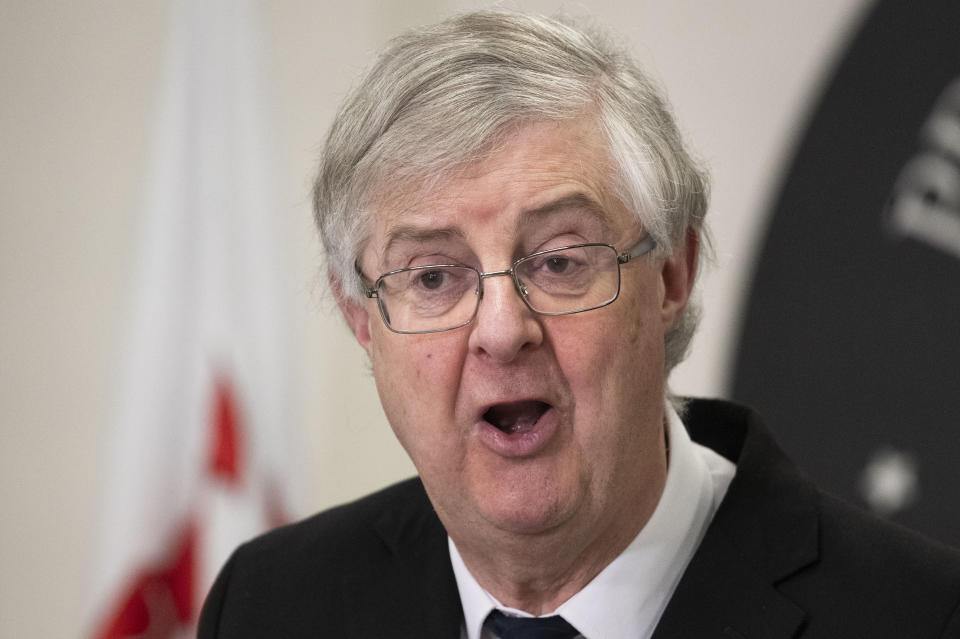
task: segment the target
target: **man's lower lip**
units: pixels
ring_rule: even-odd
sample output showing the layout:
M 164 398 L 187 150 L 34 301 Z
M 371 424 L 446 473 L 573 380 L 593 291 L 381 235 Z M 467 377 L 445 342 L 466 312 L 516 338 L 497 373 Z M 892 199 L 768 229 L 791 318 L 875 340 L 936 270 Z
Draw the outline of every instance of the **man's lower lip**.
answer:
M 524 457 L 533 455 L 545 447 L 556 431 L 558 418 L 556 410 L 552 407 L 541 415 L 535 424 L 524 432 L 512 433 L 505 432 L 485 420 L 481 420 L 477 425 L 478 435 L 482 442 L 490 449 L 497 454 L 504 457 Z

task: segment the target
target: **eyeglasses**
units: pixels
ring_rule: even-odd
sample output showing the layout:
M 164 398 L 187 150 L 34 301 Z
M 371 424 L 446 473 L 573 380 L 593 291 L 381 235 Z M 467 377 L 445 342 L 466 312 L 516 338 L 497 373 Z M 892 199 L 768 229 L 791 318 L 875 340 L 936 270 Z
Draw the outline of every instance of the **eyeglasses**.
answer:
M 438 264 L 399 269 L 382 274 L 371 286 L 363 275 L 366 297 L 377 299 L 380 314 L 386 326 L 393 332 L 405 334 L 421 334 L 448 331 L 467 325 L 475 319 L 483 294 L 483 280 L 490 277 L 511 276 L 516 290 L 528 308 L 535 313 L 546 315 L 567 315 L 593 310 L 609 305 L 618 298 L 620 289 L 620 266 L 653 250 L 657 243 L 649 234 L 627 251 L 619 254 L 612 245 L 600 243 L 585 243 L 536 252 L 515 261 L 510 269 L 484 273 L 473 267 L 459 264 Z

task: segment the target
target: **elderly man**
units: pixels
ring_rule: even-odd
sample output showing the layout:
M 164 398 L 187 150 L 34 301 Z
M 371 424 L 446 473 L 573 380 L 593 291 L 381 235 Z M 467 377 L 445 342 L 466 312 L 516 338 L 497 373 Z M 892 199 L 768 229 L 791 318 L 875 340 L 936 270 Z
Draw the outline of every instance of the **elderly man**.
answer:
M 751 411 L 721 401 L 679 401 L 667 392 L 667 375 L 684 355 L 696 322 L 690 298 L 698 267 L 708 190 L 705 176 L 685 149 L 662 96 L 626 55 L 595 34 L 552 20 L 505 12 L 468 14 L 394 40 L 340 111 L 327 139 L 315 190 L 316 217 L 328 255 L 330 282 L 348 326 L 369 357 L 386 416 L 420 476 L 246 544 L 233 555 L 208 598 L 200 626 L 200 637 L 585 637 L 592 639 L 691 637 L 960 637 L 960 560 L 957 553 L 870 518 L 820 493 L 796 472 Z

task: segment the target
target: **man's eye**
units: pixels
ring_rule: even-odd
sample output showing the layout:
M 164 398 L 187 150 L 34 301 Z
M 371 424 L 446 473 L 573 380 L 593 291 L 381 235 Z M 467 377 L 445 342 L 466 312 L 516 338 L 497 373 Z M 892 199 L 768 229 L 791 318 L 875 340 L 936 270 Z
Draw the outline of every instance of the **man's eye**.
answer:
M 575 255 L 570 252 L 555 254 L 545 256 L 535 264 L 531 264 L 541 276 L 560 277 L 565 277 L 577 275 L 581 272 L 586 265 L 583 256 Z
M 419 275 L 418 282 L 421 287 L 428 290 L 437 290 L 442 286 L 447 278 L 447 274 L 440 270 L 427 270 Z
M 546 260 L 545 266 L 551 273 L 558 274 L 562 274 L 570 270 L 572 266 L 570 258 L 563 256 L 553 256 Z

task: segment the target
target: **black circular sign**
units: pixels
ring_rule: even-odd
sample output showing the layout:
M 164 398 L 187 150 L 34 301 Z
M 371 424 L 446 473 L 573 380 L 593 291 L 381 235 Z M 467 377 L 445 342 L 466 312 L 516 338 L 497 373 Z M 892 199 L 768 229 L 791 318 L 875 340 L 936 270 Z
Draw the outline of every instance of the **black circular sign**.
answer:
M 946 542 L 960 546 L 960 1 L 941 0 L 913 3 L 884 0 L 875 6 L 852 41 L 815 111 L 778 196 L 744 313 L 732 396 L 761 410 L 789 454 L 824 488 Z

